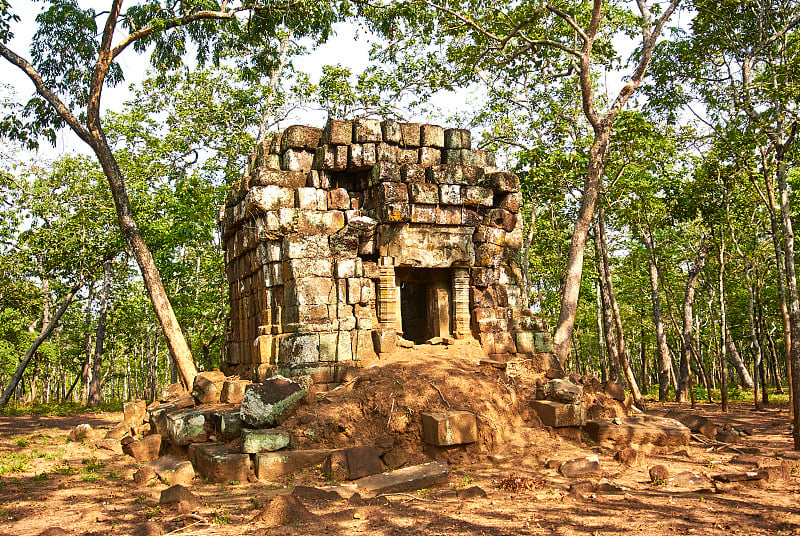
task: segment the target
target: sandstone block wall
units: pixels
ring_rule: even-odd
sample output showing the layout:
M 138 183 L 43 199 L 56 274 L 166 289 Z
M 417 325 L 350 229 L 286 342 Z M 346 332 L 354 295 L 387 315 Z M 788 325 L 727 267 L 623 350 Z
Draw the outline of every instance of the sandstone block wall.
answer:
M 520 214 L 519 180 L 516 175 L 497 169 L 493 153 L 472 149 L 469 130 L 360 118 L 351 121 L 330 120 L 324 129 L 295 125 L 258 146 L 239 185 L 229 192 L 220 220 L 230 294 L 231 314 L 226 350 L 226 368 L 245 377 L 259 379 L 273 373 L 311 373 L 317 381 L 332 381 L 339 367 L 375 353 L 374 337 L 392 333 L 414 337 L 418 343 L 433 337 L 476 337 L 490 358 L 501 360 L 550 351 L 549 335 L 543 322 L 531 315 L 519 284 L 522 275 L 515 260 L 522 243 L 523 223 Z

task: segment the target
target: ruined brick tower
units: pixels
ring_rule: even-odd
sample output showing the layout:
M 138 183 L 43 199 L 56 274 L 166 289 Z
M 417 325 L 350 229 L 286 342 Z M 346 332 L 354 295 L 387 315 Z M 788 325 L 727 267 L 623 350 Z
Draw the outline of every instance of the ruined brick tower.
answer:
M 277 372 L 287 375 L 310 374 L 319 382 L 335 381 L 338 372 L 355 360 L 393 349 L 398 337 L 418 344 L 455 338 L 476 337 L 489 359 L 501 361 L 533 357 L 542 370 L 550 367 L 550 339 L 544 323 L 531 314 L 520 286 L 521 274 L 517 259 L 523 238 L 518 177 L 496 168 L 493 153 L 472 149 L 469 130 L 360 118 L 350 121 L 330 119 L 324 129 L 294 125 L 258 147 L 240 184 L 229 192 L 220 222 L 230 294 L 231 315 L 223 369 L 257 381 Z

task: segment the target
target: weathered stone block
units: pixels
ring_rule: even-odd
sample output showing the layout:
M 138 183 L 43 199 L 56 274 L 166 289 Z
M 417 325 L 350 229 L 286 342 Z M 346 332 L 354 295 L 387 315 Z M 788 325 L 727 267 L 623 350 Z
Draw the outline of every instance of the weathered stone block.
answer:
M 164 455 L 142 466 L 149 468 L 164 482 L 169 486 L 181 485 L 184 486 L 191 486 L 195 475 L 194 469 L 191 463 L 187 460 L 179 459 L 171 455 Z
M 554 379 L 549 381 L 543 386 L 543 390 L 546 396 L 551 400 L 564 403 L 572 404 L 577 403 L 581 400 L 583 393 L 583 388 L 567 380 L 561 379 Z
M 297 233 L 303 235 L 329 235 L 338 231 L 344 227 L 345 223 L 345 218 L 343 212 L 339 211 L 298 211 L 298 220 L 295 228 Z
M 463 194 L 461 186 L 452 184 L 441 184 L 439 187 L 441 205 L 462 205 L 464 200 Z M 459 212 L 459 220 L 460 218 L 460 210 Z
M 220 398 L 220 403 L 233 404 L 240 404 L 246 387 L 252 382 L 247 380 L 228 380 L 223 383 Z
M 407 164 L 409 163 L 401 165 L 400 169 L 401 181 L 407 183 L 425 183 L 425 168 L 419 164 Z
M 446 461 L 436 461 L 424 464 L 408 467 L 385 473 L 370 476 L 354 481 L 359 493 L 364 497 L 371 497 L 383 494 L 403 492 L 429 488 L 447 481 L 449 474 L 449 469 Z
M 430 412 L 421 414 L 424 441 L 435 446 L 447 446 L 477 442 L 478 437 L 477 430 L 477 421 L 474 413 L 466 411 L 449 411 L 447 412 Z
M 250 183 L 251 187 L 272 185 L 273 186 L 288 188 L 296 188 L 304 186 L 307 180 L 306 173 L 299 171 L 288 171 L 267 167 L 260 167 L 255 170 L 251 176 Z
M 517 222 L 517 215 L 507 210 L 497 208 L 499 209 L 493 209 L 488 211 L 484 220 L 484 223 L 489 226 L 500 228 L 507 232 L 513 231 Z
M 410 206 L 406 203 L 394 203 L 390 204 L 383 204 L 378 207 L 378 214 L 379 220 L 383 223 L 401 223 L 410 221 L 411 215 L 411 211 Z
M 222 384 L 225 380 L 225 375 L 220 370 L 202 372 L 196 375 L 193 383 L 192 396 L 201 404 L 214 404 L 219 402 L 221 392 Z
M 478 245 L 477 245 L 475 253 L 476 257 L 476 265 L 484 267 L 496 267 L 502 262 L 503 248 L 495 244 L 489 243 L 483 243 Z
M 398 165 L 418 165 L 419 161 L 419 156 L 417 148 L 409 149 L 405 149 L 398 147 L 395 151 L 396 156 L 395 161 Z
M 444 144 L 447 149 L 469 149 L 471 146 L 471 134 L 469 130 L 465 129 L 448 129 L 444 131 Z
M 287 334 L 279 339 L 279 362 L 285 364 L 307 364 L 316 362 L 319 358 L 319 338 L 317 334 L 313 333 L 307 333 L 303 334 Z M 307 321 L 315 319 L 320 320 L 321 313 L 318 315 L 306 307 L 299 315 Z M 325 309 L 325 313 L 327 316 L 327 310 Z M 323 310 L 321 306 L 319 309 Z
M 240 414 L 239 408 L 234 409 L 218 410 L 213 413 L 213 417 L 214 429 L 221 439 L 228 441 L 240 436 L 243 425 Z
M 306 390 L 298 383 L 280 376 L 275 376 L 260 383 L 249 385 L 246 389 L 240 409 L 240 415 L 243 422 L 249 426 L 254 427 L 273 426 L 295 406 L 306 395 Z M 291 337 L 291 339 L 304 339 L 312 336 L 302 336 L 300 337 Z M 316 337 L 316 354 L 318 357 L 318 337 Z
M 242 430 L 242 452 L 253 454 L 266 451 L 270 452 L 279 450 L 289 446 L 291 439 L 290 433 L 284 430 L 272 429 L 252 429 L 246 428 Z
M 167 414 L 166 419 L 166 426 L 171 442 L 177 445 L 186 445 L 193 442 L 199 442 L 206 441 L 209 433 L 213 430 L 213 423 L 212 418 L 213 408 L 191 408 Z
M 420 147 L 418 153 L 419 164 L 425 168 L 432 166 L 439 166 L 442 162 L 441 150 L 433 147 Z
M 490 189 L 479 186 L 466 186 L 463 191 L 464 195 L 464 204 L 470 206 L 491 207 L 493 202 L 493 193 Z
M 321 143 L 333 145 L 349 145 L 352 143 L 353 135 L 353 126 L 352 121 L 332 119 L 329 118 L 327 123 L 323 131 L 321 139 Z
M 265 452 L 258 453 L 254 457 L 255 472 L 258 479 L 265 480 L 275 480 L 291 474 L 299 470 L 321 463 L 332 451 L 329 449 L 318 449 L 316 450 L 301 450 L 287 451 Z
M 327 236 L 323 235 L 308 235 L 306 236 L 294 235 L 283 236 L 282 251 L 283 259 L 319 258 L 332 256 Z
M 373 345 L 377 353 L 390 353 L 396 350 L 397 336 L 396 331 L 392 328 L 379 328 L 372 332 Z
M 460 149 L 447 149 L 447 148 L 442 151 L 442 163 L 449 165 L 460 165 L 462 162 Z
M 122 447 L 122 452 L 134 458 L 138 461 L 143 461 L 147 462 L 158 458 L 161 447 L 162 440 L 162 436 L 158 434 L 152 434 L 140 440 L 135 440 L 125 444 Z
M 559 467 L 559 472 L 567 478 L 586 477 L 601 477 L 601 468 L 599 462 L 599 458 L 595 455 L 583 458 L 578 458 L 563 462 Z
M 472 239 L 476 244 L 481 243 L 489 243 L 501 246 L 505 244 L 506 233 L 503 229 L 484 225 L 479 225 L 476 229 Z
M 399 144 L 402 138 L 402 134 L 400 125 L 401 124 L 394 120 L 388 119 L 381 122 L 381 126 L 383 139 L 384 142 L 395 144 Z
M 400 182 L 400 168 L 396 164 L 389 162 L 379 162 L 373 166 L 369 181 L 369 185 L 372 186 L 382 183 L 389 182 Z
M 550 333 L 546 331 L 540 332 L 534 332 L 534 343 L 535 349 L 537 353 L 553 353 L 554 351 L 552 340 Z
M 533 408 L 539 417 L 543 425 L 556 428 L 561 427 L 577 427 L 585 425 L 585 412 L 582 404 L 567 404 L 546 400 L 535 400 L 531 402 Z
M 397 163 L 397 146 L 388 144 L 383 142 L 376 144 L 376 158 L 377 162 L 382 162 Z
M 399 144 L 404 147 L 419 147 L 420 143 L 420 125 L 417 123 L 400 123 L 401 139 Z
M 427 170 L 427 182 L 443 185 L 448 184 L 466 185 L 466 181 L 464 178 L 462 166 L 455 164 L 442 164 L 428 167 Z
M 513 173 L 507 172 L 493 172 L 485 174 L 482 181 L 489 185 L 494 190 L 499 193 L 507 193 L 519 191 L 519 177 Z
M 132 427 L 138 426 L 144 423 L 148 418 L 147 411 L 147 403 L 143 400 L 135 400 L 137 401 L 128 402 L 123 404 L 123 421 L 127 423 Z
M 434 224 L 438 223 L 437 219 L 438 211 L 436 205 L 411 205 L 411 223 Z
M 444 131 L 443 127 L 429 124 L 423 124 L 421 127 L 421 146 L 443 148 L 444 146 Z
M 513 213 L 518 213 L 520 209 L 521 203 L 521 194 L 518 192 L 512 192 L 514 193 L 509 193 L 502 197 L 498 205 L 498 207 L 509 211 Z
M 607 447 L 619 449 L 628 447 L 635 448 L 647 453 L 655 451 L 674 450 L 688 445 L 691 433 L 688 428 L 674 420 L 645 415 L 641 416 L 622 418 L 617 418 L 613 420 L 599 419 L 587 422 L 585 428 L 593 441 Z
M 429 204 L 434 205 L 439 203 L 439 188 L 436 184 L 420 183 L 411 183 L 408 188 L 409 192 L 409 198 L 410 202 L 420 204 Z
M 190 455 L 193 461 L 197 473 L 210 482 L 227 484 L 236 483 L 247 483 L 250 470 L 250 458 L 248 454 L 236 451 L 225 445 L 194 444 L 190 447 L 190 451 L 194 451 Z
M 297 149 L 289 149 L 281 156 L 281 169 L 291 171 L 299 171 L 307 173 L 312 169 L 315 156 L 315 152 L 308 151 Z
M 268 185 L 270 186 L 256 186 L 250 189 L 244 201 L 247 206 L 248 212 L 266 212 L 276 210 L 282 208 L 294 208 L 294 191 L 290 188 Z
M 317 148 L 322 133 L 322 129 L 303 125 L 293 125 L 284 130 L 280 140 L 281 153 L 291 149 L 302 149 L 313 150 Z
M 408 187 L 405 183 L 399 182 L 382 182 L 372 187 L 371 191 L 374 204 L 377 206 L 393 203 L 408 203 L 409 200 Z
M 382 463 L 379 455 L 376 449 L 370 446 L 356 446 L 341 450 L 333 451 L 326 458 L 323 463 L 323 474 L 327 479 L 340 481 L 345 480 L 355 480 L 368 476 L 378 474 L 382 472 Z
M 379 120 L 360 117 L 353 120 L 353 143 L 378 143 L 382 141 L 382 133 L 380 121 Z
M 342 188 L 336 188 L 327 192 L 327 206 L 329 210 L 346 210 L 350 209 L 351 202 L 350 201 L 350 197 L 346 189 Z

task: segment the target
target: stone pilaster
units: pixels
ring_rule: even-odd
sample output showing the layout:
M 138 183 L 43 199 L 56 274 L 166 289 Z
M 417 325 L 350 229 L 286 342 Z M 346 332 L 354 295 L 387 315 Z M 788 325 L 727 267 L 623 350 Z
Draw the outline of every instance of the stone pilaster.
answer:
M 454 315 L 453 328 L 453 333 L 456 338 L 464 338 L 470 335 L 469 285 L 469 268 L 457 267 L 452 268 L 452 299 Z

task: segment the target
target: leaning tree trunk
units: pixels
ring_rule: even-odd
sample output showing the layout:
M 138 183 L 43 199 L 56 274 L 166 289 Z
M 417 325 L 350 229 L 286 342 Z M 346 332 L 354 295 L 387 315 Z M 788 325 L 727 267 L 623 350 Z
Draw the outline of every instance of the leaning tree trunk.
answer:
M 706 237 L 703 237 L 693 265 L 689 269 L 683 306 L 683 325 L 681 333 L 681 351 L 679 367 L 679 373 L 676 392 L 676 401 L 684 403 L 687 399 L 687 394 L 689 374 L 689 361 L 692 350 L 692 334 L 694 322 L 693 306 L 698 278 L 706 262 L 708 247 Z
M 98 322 L 95 340 L 95 348 L 92 367 L 92 376 L 89 389 L 88 407 L 94 407 L 98 406 L 101 400 L 102 378 L 102 366 L 105 340 L 108 305 L 111 287 L 111 261 L 106 260 L 103 264 L 103 288 L 101 298 L 101 305 L 98 318 Z
M 597 225 L 599 231 L 603 270 L 604 274 L 615 325 L 619 356 L 619 364 L 624 374 L 633 397 L 635 403 L 638 407 L 643 408 L 644 401 L 638 386 L 635 376 L 631 367 L 622 325 L 620 310 L 616 299 L 610 272 L 606 243 L 606 238 L 604 224 L 604 212 L 601 205 L 598 210 Z
M 753 389 L 754 385 L 753 380 L 741 355 L 729 331 L 727 337 L 728 352 L 730 356 L 730 362 L 733 364 L 742 385 L 746 389 Z M 729 329 L 727 325 L 725 329 Z
M 640 233 L 642 240 L 649 254 L 649 275 L 651 291 L 651 298 L 653 313 L 653 322 L 655 327 L 657 343 L 659 369 L 658 373 L 659 385 L 659 401 L 663 402 L 667 400 L 669 393 L 669 373 L 671 365 L 671 358 L 664 328 L 664 324 L 661 315 L 660 297 L 658 283 L 659 274 L 655 256 L 654 245 L 643 229 Z
M 11 378 L 8 385 L 0 397 L 0 408 L 4 408 L 8 403 L 11 397 L 20 381 L 25 370 L 33 356 L 40 346 L 54 330 L 66 310 L 77 292 L 83 286 L 83 282 L 79 280 L 70 290 L 59 308 L 55 313 L 37 338 L 29 348 Z

